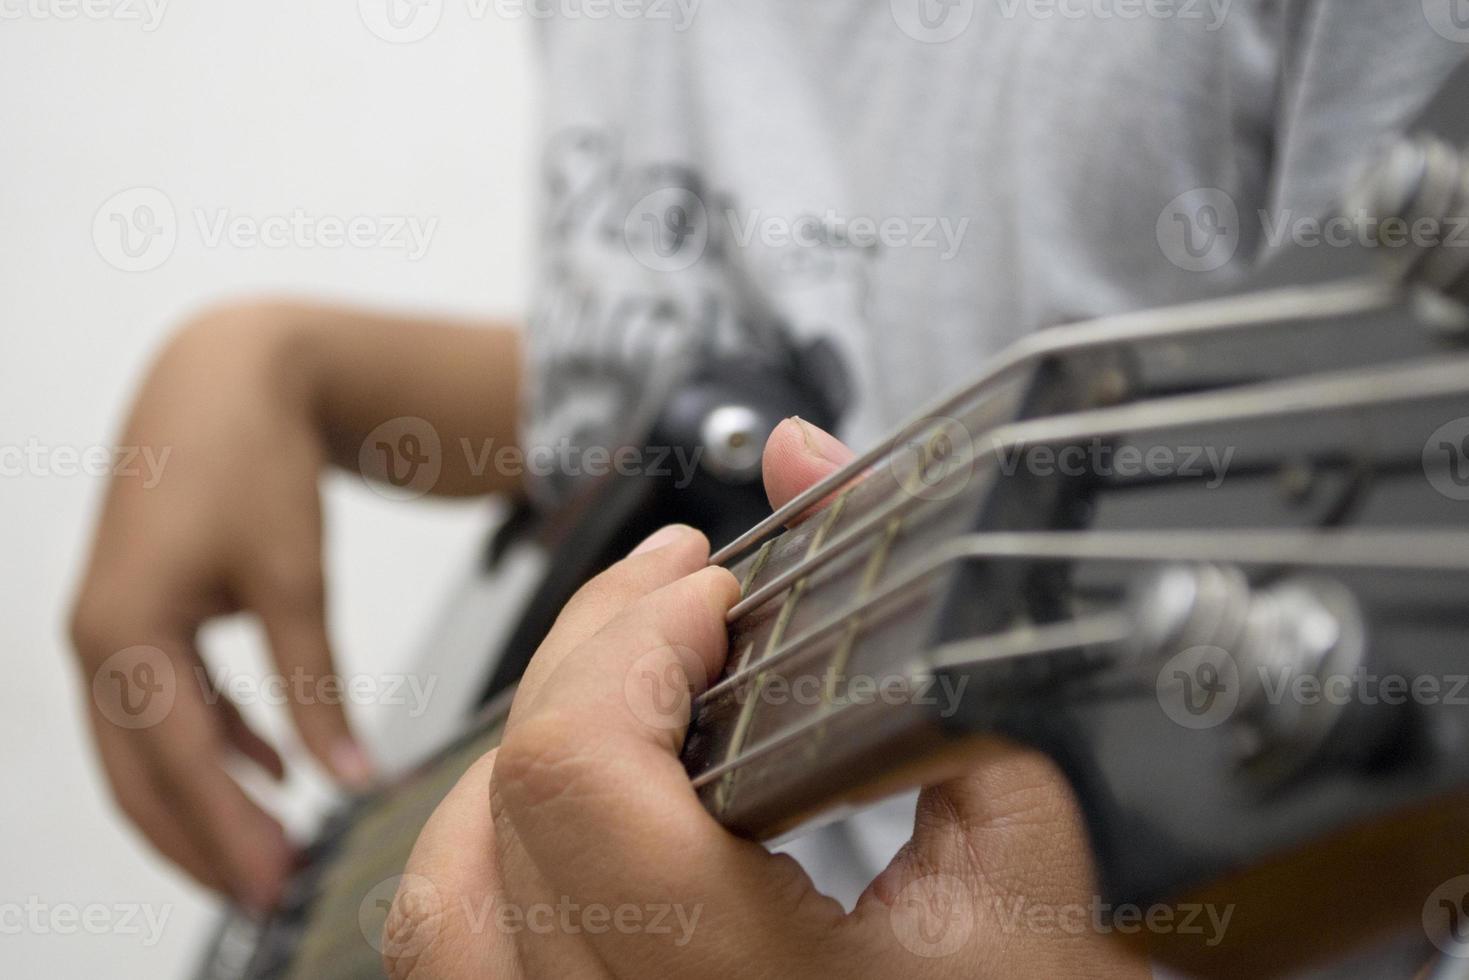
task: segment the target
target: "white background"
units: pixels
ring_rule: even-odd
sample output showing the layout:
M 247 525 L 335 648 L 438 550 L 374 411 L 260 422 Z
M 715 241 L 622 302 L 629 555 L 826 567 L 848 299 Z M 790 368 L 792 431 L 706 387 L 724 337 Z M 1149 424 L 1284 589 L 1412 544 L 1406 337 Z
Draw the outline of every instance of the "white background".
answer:
M 0 445 L 87 448 L 114 440 L 130 392 L 160 340 L 191 313 L 220 299 L 262 292 L 346 299 L 396 308 L 517 317 L 526 292 L 532 183 L 530 25 L 444 2 L 438 27 L 417 43 L 390 43 L 368 30 L 374 0 L 172 1 L 151 31 L 146 8 L 130 0 L 0 0 Z M 0 476 L 0 608 L 6 669 L 0 694 L 0 974 L 11 977 L 173 977 L 188 973 L 212 918 L 214 902 L 158 860 L 115 814 L 90 753 L 62 623 L 104 482 L 37 471 Z M 339 659 L 348 671 L 408 657 L 477 546 L 482 506 L 389 502 L 344 476 L 328 486 L 328 572 Z M 426 254 L 416 262 L 392 248 L 208 245 L 195 213 L 263 219 L 298 208 L 315 217 L 413 215 L 438 222 Z M 124 272 L 108 264 L 92 235 L 95 212 L 114 194 L 138 186 L 162 190 L 177 213 L 177 244 L 168 259 L 152 271 Z M 4 912 L 29 902 L 55 909 L 72 906 L 146 907 L 169 918 L 159 943 L 146 946 L 141 935 L 38 932 Z M 260 653 L 250 624 L 235 622 L 209 636 L 213 653 L 249 662 Z M 311 780 L 296 779 L 296 798 L 311 794 Z

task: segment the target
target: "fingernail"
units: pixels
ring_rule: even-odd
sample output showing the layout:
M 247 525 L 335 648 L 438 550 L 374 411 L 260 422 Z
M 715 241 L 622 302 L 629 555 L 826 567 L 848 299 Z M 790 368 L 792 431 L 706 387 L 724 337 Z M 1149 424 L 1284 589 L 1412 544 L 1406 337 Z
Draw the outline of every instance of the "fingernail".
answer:
M 792 416 L 791 420 L 796 423 L 801 433 L 805 449 L 808 455 L 820 460 L 841 465 L 852 459 L 852 452 L 837 438 L 797 416 Z
M 370 787 L 374 780 L 374 770 L 371 762 L 364 750 L 352 739 L 341 739 L 333 746 L 329 755 L 329 762 L 333 770 L 340 780 L 350 788 L 360 790 Z
M 630 557 L 639 555 L 670 545 L 682 537 L 692 529 L 686 525 L 674 524 L 663 527 L 644 540 L 630 553 Z

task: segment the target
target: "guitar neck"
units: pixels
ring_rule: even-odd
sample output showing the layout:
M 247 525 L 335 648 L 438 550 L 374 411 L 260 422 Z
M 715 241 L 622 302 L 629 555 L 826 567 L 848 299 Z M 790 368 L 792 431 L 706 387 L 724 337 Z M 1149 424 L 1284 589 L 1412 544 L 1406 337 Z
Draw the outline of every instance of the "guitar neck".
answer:
M 1469 367 L 1462 310 L 1394 271 L 1249 293 L 1046 332 L 1004 356 L 977 382 L 938 402 L 864 456 L 716 555 L 741 581 L 724 676 L 697 697 L 683 759 L 708 810 L 735 833 L 770 840 L 812 820 L 961 770 L 978 740 L 998 735 L 1044 748 L 1068 773 L 1086 812 L 1107 897 L 1135 902 L 1174 895 L 1331 831 L 1469 786 L 1464 754 L 1425 749 L 1424 731 L 1464 722 L 1452 705 L 1344 705 L 1270 696 L 1275 682 L 1377 673 L 1440 678 L 1452 674 L 1467 622 L 1460 599 L 1469 583 L 1469 535 L 1463 531 L 1459 433 L 1439 431 L 1469 415 Z M 1318 623 L 1329 642 L 1291 627 Z

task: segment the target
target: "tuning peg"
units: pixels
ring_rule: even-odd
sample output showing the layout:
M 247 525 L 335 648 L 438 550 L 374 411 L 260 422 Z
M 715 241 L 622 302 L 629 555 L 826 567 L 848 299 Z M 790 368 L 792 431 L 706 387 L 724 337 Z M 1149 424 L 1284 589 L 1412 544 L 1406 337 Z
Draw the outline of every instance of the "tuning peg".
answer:
M 1389 735 L 1400 728 L 1396 706 L 1364 705 L 1351 696 L 1360 682 L 1368 658 L 1368 628 L 1353 590 L 1332 578 L 1317 574 L 1289 576 L 1265 588 L 1253 588 L 1243 570 L 1233 565 L 1178 563 L 1157 567 L 1138 580 L 1127 603 L 1133 630 L 1124 647 L 1130 660 L 1141 667 L 1178 669 L 1191 676 L 1206 664 L 1213 691 L 1227 699 L 1240 772 L 1261 787 L 1277 786 L 1329 755 L 1332 764 L 1368 763 Z
M 1346 197 L 1340 218 L 1359 222 L 1367 240 L 1388 255 L 1402 279 L 1423 285 L 1461 305 L 1469 305 L 1469 207 L 1469 157 L 1463 150 L 1437 137 L 1422 135 L 1398 140 L 1376 159 Z

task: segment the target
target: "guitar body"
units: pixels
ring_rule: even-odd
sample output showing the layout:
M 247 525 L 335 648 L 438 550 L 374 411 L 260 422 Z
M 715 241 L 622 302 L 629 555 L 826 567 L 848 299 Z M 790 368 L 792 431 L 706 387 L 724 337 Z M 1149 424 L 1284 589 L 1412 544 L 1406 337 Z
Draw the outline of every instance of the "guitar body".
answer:
M 380 938 L 387 911 L 412 846 L 429 815 L 471 763 L 499 741 L 499 725 L 520 674 L 566 601 L 584 582 L 627 553 L 648 534 L 670 522 L 697 526 L 713 540 L 729 539 L 768 513 L 758 462 L 766 437 L 781 419 L 798 414 L 826 427 L 832 424 L 827 407 L 806 394 L 798 379 L 753 373 L 747 364 L 720 364 L 680 388 L 646 436 L 640 459 L 654 461 L 634 475 L 612 474 L 587 488 L 550 518 L 522 503 L 488 536 L 478 568 L 459 585 L 415 670 L 438 679 L 437 714 L 410 717 L 407 711 L 382 719 L 382 769 L 400 774 L 377 791 L 354 800 L 329 817 L 306 850 L 281 906 L 264 923 L 231 909 L 213 937 L 197 976 L 204 980 L 263 980 L 269 978 L 381 977 Z

